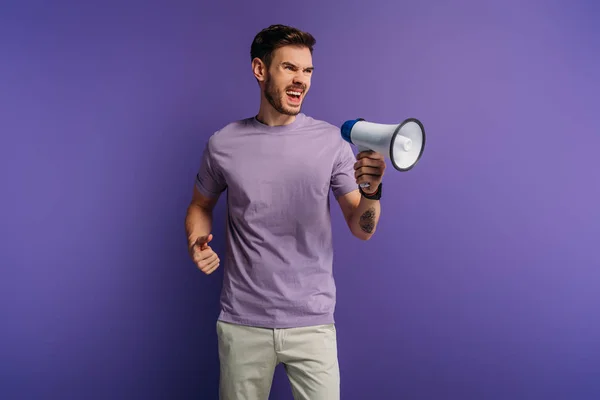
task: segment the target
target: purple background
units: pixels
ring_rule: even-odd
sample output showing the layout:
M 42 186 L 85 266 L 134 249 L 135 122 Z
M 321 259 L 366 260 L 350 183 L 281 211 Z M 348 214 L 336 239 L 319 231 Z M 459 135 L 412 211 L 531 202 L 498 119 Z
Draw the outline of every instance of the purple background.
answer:
M 215 323 L 222 272 L 206 277 L 187 258 L 183 221 L 202 147 L 211 133 L 230 121 L 255 114 L 259 93 L 250 71 L 249 48 L 253 35 L 273 22 L 291 24 L 312 32 L 317 39 L 314 82 L 304 112 L 335 124 L 357 117 L 394 124 L 409 116 L 422 119 L 429 138 L 423 159 L 409 174 L 387 170 L 381 223 L 373 241 L 360 242 L 350 236 L 337 205 L 333 203 L 338 299 L 337 316 L 343 399 L 596 399 L 600 397 L 600 131 L 599 126 L 600 8 L 594 1 L 441 1 L 299 2 L 114 2 L 110 1 L 3 2 L 0 17 L 0 165 L 2 185 L 0 263 L 0 399 L 216 399 L 218 376 Z M 271 399 L 292 399 L 282 369 L 277 371 Z M 223 252 L 224 201 L 216 209 L 214 247 Z

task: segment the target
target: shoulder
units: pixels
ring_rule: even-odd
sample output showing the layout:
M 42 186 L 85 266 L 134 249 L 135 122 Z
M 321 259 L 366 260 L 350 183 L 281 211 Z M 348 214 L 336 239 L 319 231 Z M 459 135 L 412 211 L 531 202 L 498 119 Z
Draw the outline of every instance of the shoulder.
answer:
M 216 131 L 211 135 L 211 139 L 218 140 L 226 139 L 228 136 L 239 134 L 239 132 L 251 129 L 252 125 L 252 118 L 245 118 L 234 121 L 228 123 Z
M 240 133 L 241 133 L 250 129 L 252 122 L 252 118 L 245 118 L 230 122 L 220 128 L 212 133 L 209 137 L 207 143 L 208 148 L 211 150 L 224 146 L 231 142 L 233 138 L 239 137 Z
M 327 121 L 303 114 L 302 117 L 304 126 L 335 132 L 334 131 L 338 132 L 339 128 Z
M 318 131 L 322 135 L 327 138 L 335 145 L 340 145 L 346 143 L 341 135 L 341 128 L 335 125 L 330 122 L 320 119 L 305 115 L 303 123 L 304 123 L 304 127 L 314 130 Z

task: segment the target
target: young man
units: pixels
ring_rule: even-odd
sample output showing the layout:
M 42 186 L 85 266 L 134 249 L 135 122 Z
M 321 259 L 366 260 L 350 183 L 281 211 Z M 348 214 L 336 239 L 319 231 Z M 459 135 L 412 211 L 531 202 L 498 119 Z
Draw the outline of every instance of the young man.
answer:
M 221 258 L 211 249 L 212 211 L 222 192 L 227 189 L 226 252 L 224 259 L 224 279 L 221 298 L 221 312 L 217 322 L 220 364 L 220 398 L 224 400 L 268 400 L 275 367 L 280 363 L 284 365 L 296 400 L 334 400 L 340 398 L 340 382 L 334 321 L 335 285 L 332 275 L 332 236 L 329 209 L 329 191 L 333 191 L 353 236 L 366 241 L 374 234 L 380 215 L 381 182 L 385 168 L 383 155 L 372 152 L 361 153 L 355 158 L 349 144 L 342 139 L 339 128 L 301 113 L 301 106 L 310 88 L 313 71 L 312 55 L 315 39 L 309 34 L 288 26 L 274 25 L 257 33 L 251 46 L 252 71 L 260 87 L 261 101 L 257 116 L 230 123 L 212 135 L 205 147 L 186 219 L 186 226 L 190 255 L 201 271 L 210 275 L 221 263 Z M 370 189 L 363 191 L 357 184 L 369 181 Z

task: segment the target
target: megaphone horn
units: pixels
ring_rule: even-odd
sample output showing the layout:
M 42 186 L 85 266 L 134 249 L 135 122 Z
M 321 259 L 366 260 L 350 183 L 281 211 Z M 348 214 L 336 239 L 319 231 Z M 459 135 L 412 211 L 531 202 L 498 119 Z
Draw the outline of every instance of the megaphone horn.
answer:
M 356 146 L 360 152 L 370 150 L 378 152 L 390 159 L 394 168 L 399 171 L 408 171 L 414 167 L 421 157 L 425 146 L 426 137 L 423 125 L 417 118 L 409 118 L 398 124 L 384 124 L 368 122 L 361 118 L 346 121 L 341 127 L 341 136 L 348 142 Z

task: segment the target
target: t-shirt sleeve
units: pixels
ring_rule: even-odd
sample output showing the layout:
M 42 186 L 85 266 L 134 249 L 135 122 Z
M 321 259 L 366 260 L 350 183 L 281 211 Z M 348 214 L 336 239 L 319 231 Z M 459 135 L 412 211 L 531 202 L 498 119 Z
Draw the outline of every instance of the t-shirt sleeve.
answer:
M 356 162 L 356 158 L 349 143 L 342 141 L 336 156 L 332 170 L 331 185 L 332 191 L 336 199 L 337 198 L 359 188 L 358 187 L 354 174 L 354 165 Z
M 208 197 L 215 197 L 221 194 L 226 189 L 227 185 L 223 175 L 219 168 L 218 164 L 215 160 L 211 151 L 211 143 L 209 139 L 206 145 L 203 152 L 200 165 L 195 180 L 195 184 L 200 193 Z

